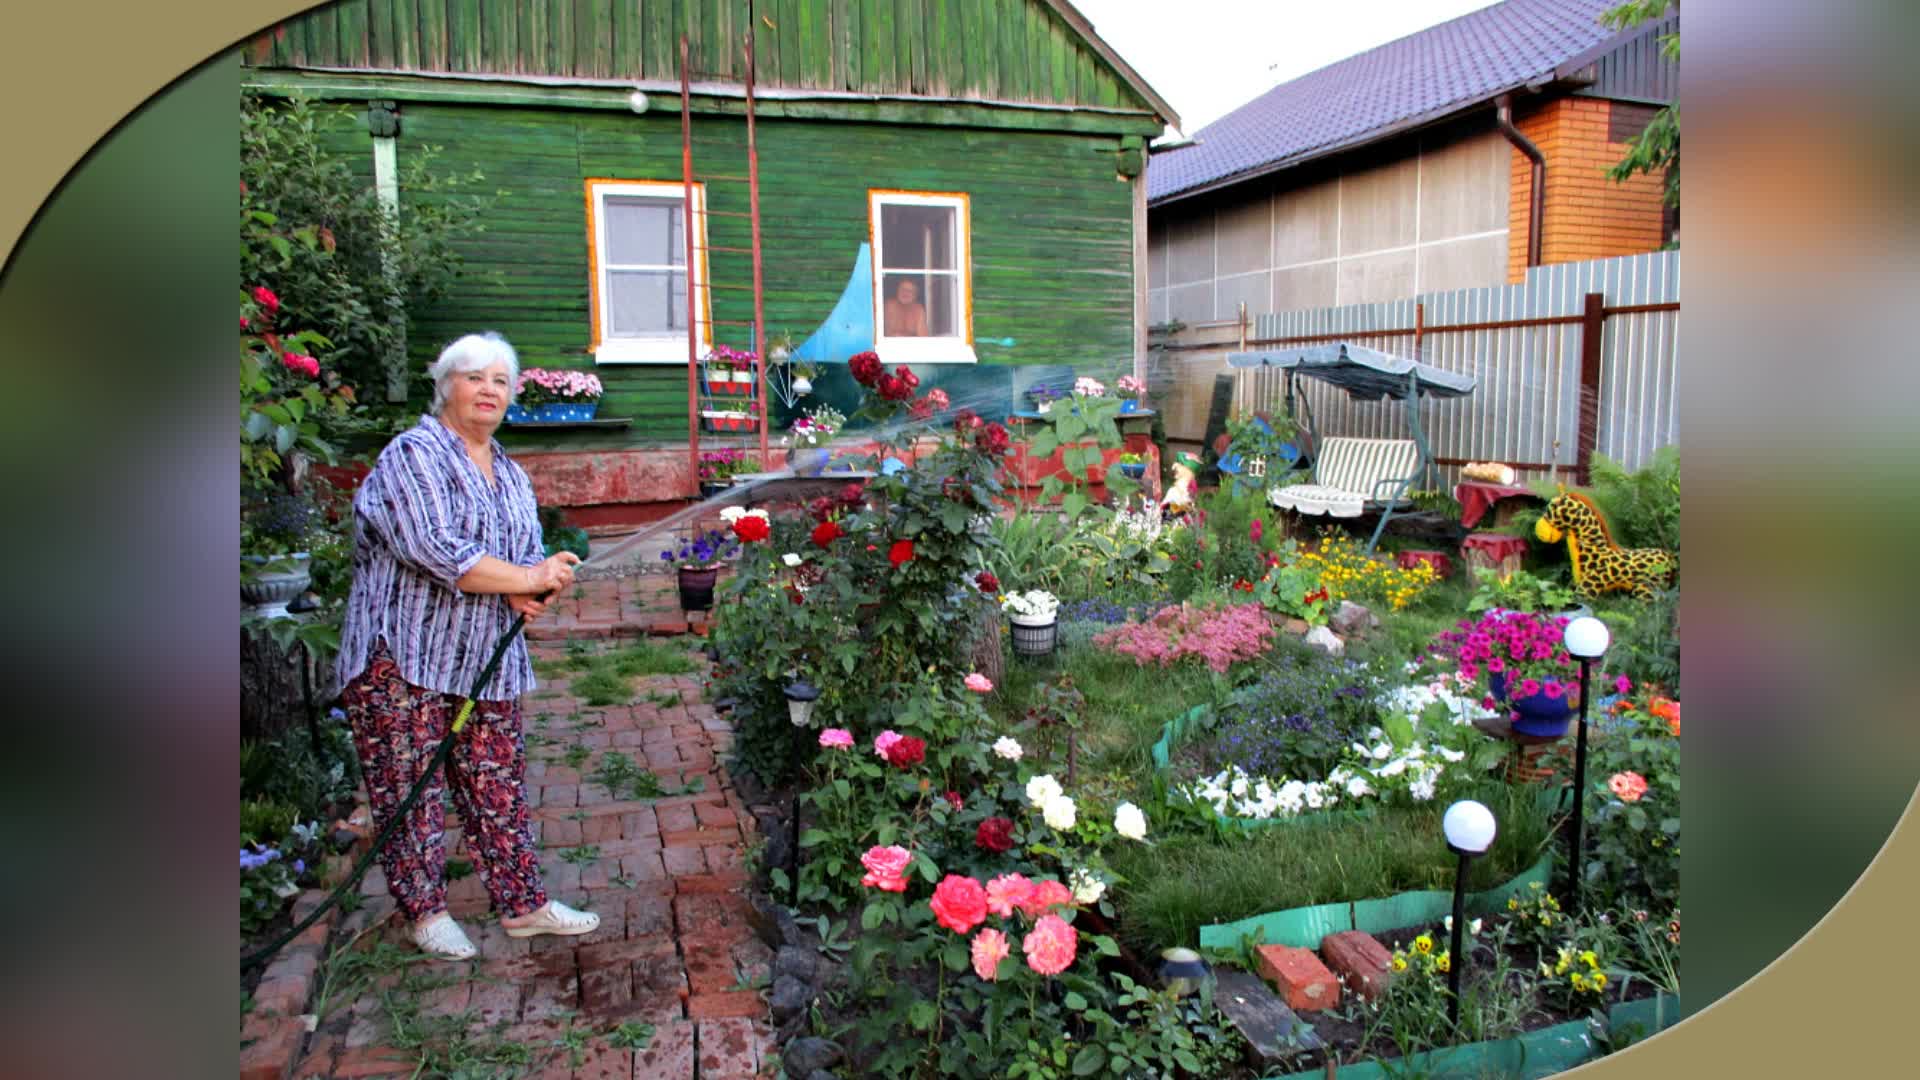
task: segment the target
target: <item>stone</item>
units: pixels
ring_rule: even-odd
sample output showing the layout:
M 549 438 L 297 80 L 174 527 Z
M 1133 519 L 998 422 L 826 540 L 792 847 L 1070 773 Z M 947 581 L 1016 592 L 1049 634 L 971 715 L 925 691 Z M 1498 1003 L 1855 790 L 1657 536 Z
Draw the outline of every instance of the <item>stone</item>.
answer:
M 1310 629 L 1303 638 L 1305 644 L 1321 649 L 1329 655 L 1339 656 L 1344 654 L 1344 641 L 1326 626 L 1318 626 Z
M 804 1011 L 812 999 L 813 993 L 811 986 L 805 981 L 789 976 L 779 976 L 774 980 L 770 1005 L 775 1022 L 782 1022 Z
M 1355 636 L 1379 625 L 1379 620 L 1367 607 L 1349 600 L 1341 600 L 1338 609 L 1329 617 L 1329 626 L 1334 632 L 1347 637 Z
M 1303 620 L 1296 618 L 1287 618 L 1283 624 L 1284 632 L 1297 636 L 1305 635 L 1309 629 L 1309 625 Z
M 840 1060 L 843 1051 L 837 1044 L 827 1039 L 815 1037 L 803 1037 L 787 1043 L 782 1052 L 782 1062 L 789 1075 L 808 1075 L 829 1069 Z
M 774 957 L 773 970 L 776 977 L 787 976 L 806 982 L 811 982 L 816 974 L 818 956 L 813 950 L 802 946 L 789 945 L 780 948 Z
M 1391 954 L 1383 945 L 1370 935 L 1360 931 L 1347 931 L 1327 936 L 1321 943 L 1321 954 L 1326 965 L 1342 979 L 1348 990 L 1369 1001 L 1374 1000 L 1384 992 L 1391 979 Z
M 1304 948 L 1279 945 L 1261 945 L 1256 950 L 1259 974 L 1272 983 L 1281 998 L 1289 1008 L 1299 1011 L 1324 1010 L 1338 1006 L 1340 995 L 1339 983 L 1333 974 L 1312 951 Z
M 1314 1030 L 1281 1001 L 1257 978 L 1243 971 L 1225 970 L 1217 972 L 1213 1001 L 1253 1047 L 1265 1067 L 1279 1065 L 1295 1055 L 1319 1048 L 1322 1044 Z

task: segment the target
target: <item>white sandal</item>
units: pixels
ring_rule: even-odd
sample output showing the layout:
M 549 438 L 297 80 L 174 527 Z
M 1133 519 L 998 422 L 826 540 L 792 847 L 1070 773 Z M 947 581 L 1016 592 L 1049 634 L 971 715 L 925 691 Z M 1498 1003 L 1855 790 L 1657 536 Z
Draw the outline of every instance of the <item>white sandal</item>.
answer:
M 532 921 L 517 927 L 502 927 L 508 937 L 523 938 L 546 934 L 570 936 L 590 933 L 600 926 L 600 917 L 594 913 L 577 911 L 555 900 L 549 900 L 545 905 L 529 914 Z
M 469 959 L 477 955 L 477 950 L 459 925 L 448 913 L 443 911 L 424 923 L 416 925 L 411 932 L 412 940 L 426 953 L 439 959 L 454 961 Z

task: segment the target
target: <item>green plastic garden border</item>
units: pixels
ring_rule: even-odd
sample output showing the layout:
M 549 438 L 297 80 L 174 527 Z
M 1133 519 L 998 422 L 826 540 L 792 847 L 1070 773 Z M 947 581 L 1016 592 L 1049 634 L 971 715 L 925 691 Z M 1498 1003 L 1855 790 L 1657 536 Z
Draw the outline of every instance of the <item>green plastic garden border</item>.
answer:
M 1341 1080 L 1389 1080 L 1409 1074 L 1440 1080 L 1497 1075 L 1525 1080 L 1535 1080 L 1573 1068 L 1594 1058 L 1597 1054 L 1584 1020 L 1571 1021 L 1510 1038 L 1462 1045 L 1424 1052 L 1388 1062 L 1369 1061 L 1339 1066 L 1333 1074 Z M 1608 1013 L 1609 1031 L 1627 1024 L 1641 1024 L 1652 1034 L 1671 1026 L 1680 1018 L 1679 998 L 1660 993 L 1653 998 L 1615 1004 Z M 1280 1080 L 1322 1080 L 1328 1074 L 1323 1067 L 1284 1075 Z
M 1225 924 L 1213 924 L 1199 928 L 1199 946 L 1204 949 L 1238 949 L 1242 938 L 1264 930 L 1261 942 L 1314 949 L 1327 934 L 1357 929 L 1372 934 L 1441 920 L 1451 913 L 1452 893 L 1427 890 L 1402 893 L 1388 898 L 1306 906 L 1268 913 Z M 1468 912 L 1481 916 L 1503 908 L 1507 899 L 1527 892 L 1533 882 L 1546 884 L 1553 859 L 1549 851 L 1514 879 L 1493 889 L 1467 895 Z

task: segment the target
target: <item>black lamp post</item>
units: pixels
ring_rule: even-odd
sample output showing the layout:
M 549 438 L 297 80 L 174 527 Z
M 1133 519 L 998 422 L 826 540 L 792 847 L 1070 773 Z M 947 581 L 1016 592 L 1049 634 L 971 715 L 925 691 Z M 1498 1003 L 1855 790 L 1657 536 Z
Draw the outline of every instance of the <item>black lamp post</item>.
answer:
M 1458 856 L 1452 907 L 1452 930 L 1448 971 L 1450 1027 L 1457 1030 L 1459 1023 L 1460 987 L 1467 958 L 1463 948 L 1465 883 L 1469 858 L 1487 853 L 1498 830 L 1494 816 L 1485 805 L 1473 800 L 1463 800 L 1450 805 L 1443 818 L 1443 829 L 1449 850 Z
M 1585 770 L 1586 766 L 1589 700 L 1592 664 L 1604 654 L 1610 643 L 1610 634 L 1604 622 L 1590 615 L 1571 620 L 1565 629 L 1563 639 L 1569 653 L 1578 659 L 1580 667 L 1579 708 L 1574 777 L 1574 805 L 1570 823 L 1571 837 L 1570 874 L 1570 913 L 1582 911 L 1584 869 L 1583 825 L 1586 796 Z
M 814 705 L 820 695 L 820 690 L 804 680 L 798 679 L 785 687 L 783 692 L 788 704 L 789 716 L 793 726 L 792 773 L 793 789 L 790 828 L 791 871 L 788 906 L 797 908 L 800 864 L 800 766 L 805 754 L 805 739 Z

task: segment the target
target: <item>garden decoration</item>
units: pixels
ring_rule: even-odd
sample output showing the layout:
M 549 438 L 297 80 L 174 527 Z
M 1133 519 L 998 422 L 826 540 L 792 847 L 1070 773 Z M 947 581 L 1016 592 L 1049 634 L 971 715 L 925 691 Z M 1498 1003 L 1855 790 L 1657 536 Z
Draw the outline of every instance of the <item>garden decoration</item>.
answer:
M 1605 624 L 1596 618 L 1589 616 L 1569 621 L 1564 632 L 1564 643 L 1568 652 L 1578 659 L 1580 670 L 1580 696 L 1574 779 L 1575 804 L 1570 822 L 1571 842 L 1572 911 L 1576 914 L 1581 911 L 1584 874 L 1583 820 L 1585 815 L 1585 775 L 1587 754 L 1588 704 L 1591 665 L 1606 652 L 1610 642 L 1610 634 Z
M 1452 653 L 1458 665 L 1456 678 L 1461 684 L 1484 687 L 1483 707 L 1491 708 L 1496 701 L 1509 705 L 1514 733 L 1539 738 L 1563 737 L 1574 709 L 1574 695 L 1582 690 L 1571 680 L 1574 664 L 1561 639 L 1568 619 L 1526 612 L 1504 610 L 1491 612 L 1472 622 L 1461 620 L 1454 630 L 1441 633 L 1436 641 Z
M 806 751 L 806 734 L 816 702 L 822 692 L 802 678 L 783 688 L 793 729 L 793 765 L 797 772 L 802 765 Z M 799 904 L 800 854 L 800 785 L 795 785 L 790 810 L 790 828 L 789 847 L 792 863 L 789 890 L 789 905 L 796 908 Z
M 1013 650 L 1018 655 L 1034 657 L 1050 655 L 1054 651 L 1058 626 L 1057 618 L 1058 600 L 1052 593 L 1041 590 L 1033 590 L 1028 592 L 1008 591 L 1001 595 L 1001 607 L 1007 612 L 1012 629 Z
M 1230 353 L 1227 362 L 1236 368 L 1277 367 L 1284 370 L 1286 414 L 1304 418 L 1308 444 L 1314 448 L 1314 482 L 1270 491 L 1273 504 L 1305 512 L 1354 517 L 1369 507 L 1381 511 L 1367 550 L 1371 554 L 1391 517 L 1398 512 L 1413 481 L 1429 479 L 1434 463 L 1419 416 L 1419 397 L 1454 398 L 1472 393 L 1477 379 L 1362 346 L 1340 342 L 1298 348 Z M 1411 440 L 1353 440 L 1356 444 L 1335 456 L 1336 447 L 1322 438 L 1306 398 L 1295 394 L 1295 375 L 1304 375 L 1331 383 L 1356 400 L 1378 401 L 1386 397 L 1404 401 Z
M 1194 507 L 1196 478 L 1201 465 L 1200 460 L 1190 453 L 1183 451 L 1176 455 L 1173 462 L 1174 482 L 1160 501 L 1163 517 L 1169 524 L 1189 522 Z
M 1642 600 L 1653 600 L 1657 590 L 1671 584 L 1677 567 L 1673 553 L 1657 548 L 1624 549 L 1615 544 L 1607 523 L 1591 499 L 1581 493 L 1563 491 L 1548 502 L 1546 509 L 1535 525 L 1535 536 L 1544 543 L 1566 542 L 1576 586 L 1584 597 L 1592 600 L 1607 592 L 1625 591 Z
M 1463 946 L 1463 931 L 1465 927 L 1465 884 L 1468 859 L 1485 853 L 1491 847 L 1497 828 L 1493 814 L 1485 805 L 1473 800 L 1463 800 L 1450 806 L 1444 815 L 1442 825 L 1449 849 L 1458 855 L 1458 864 L 1455 876 L 1451 924 L 1452 936 L 1449 968 L 1449 1021 L 1452 1026 L 1458 1027 L 1461 977 L 1468 958 Z

